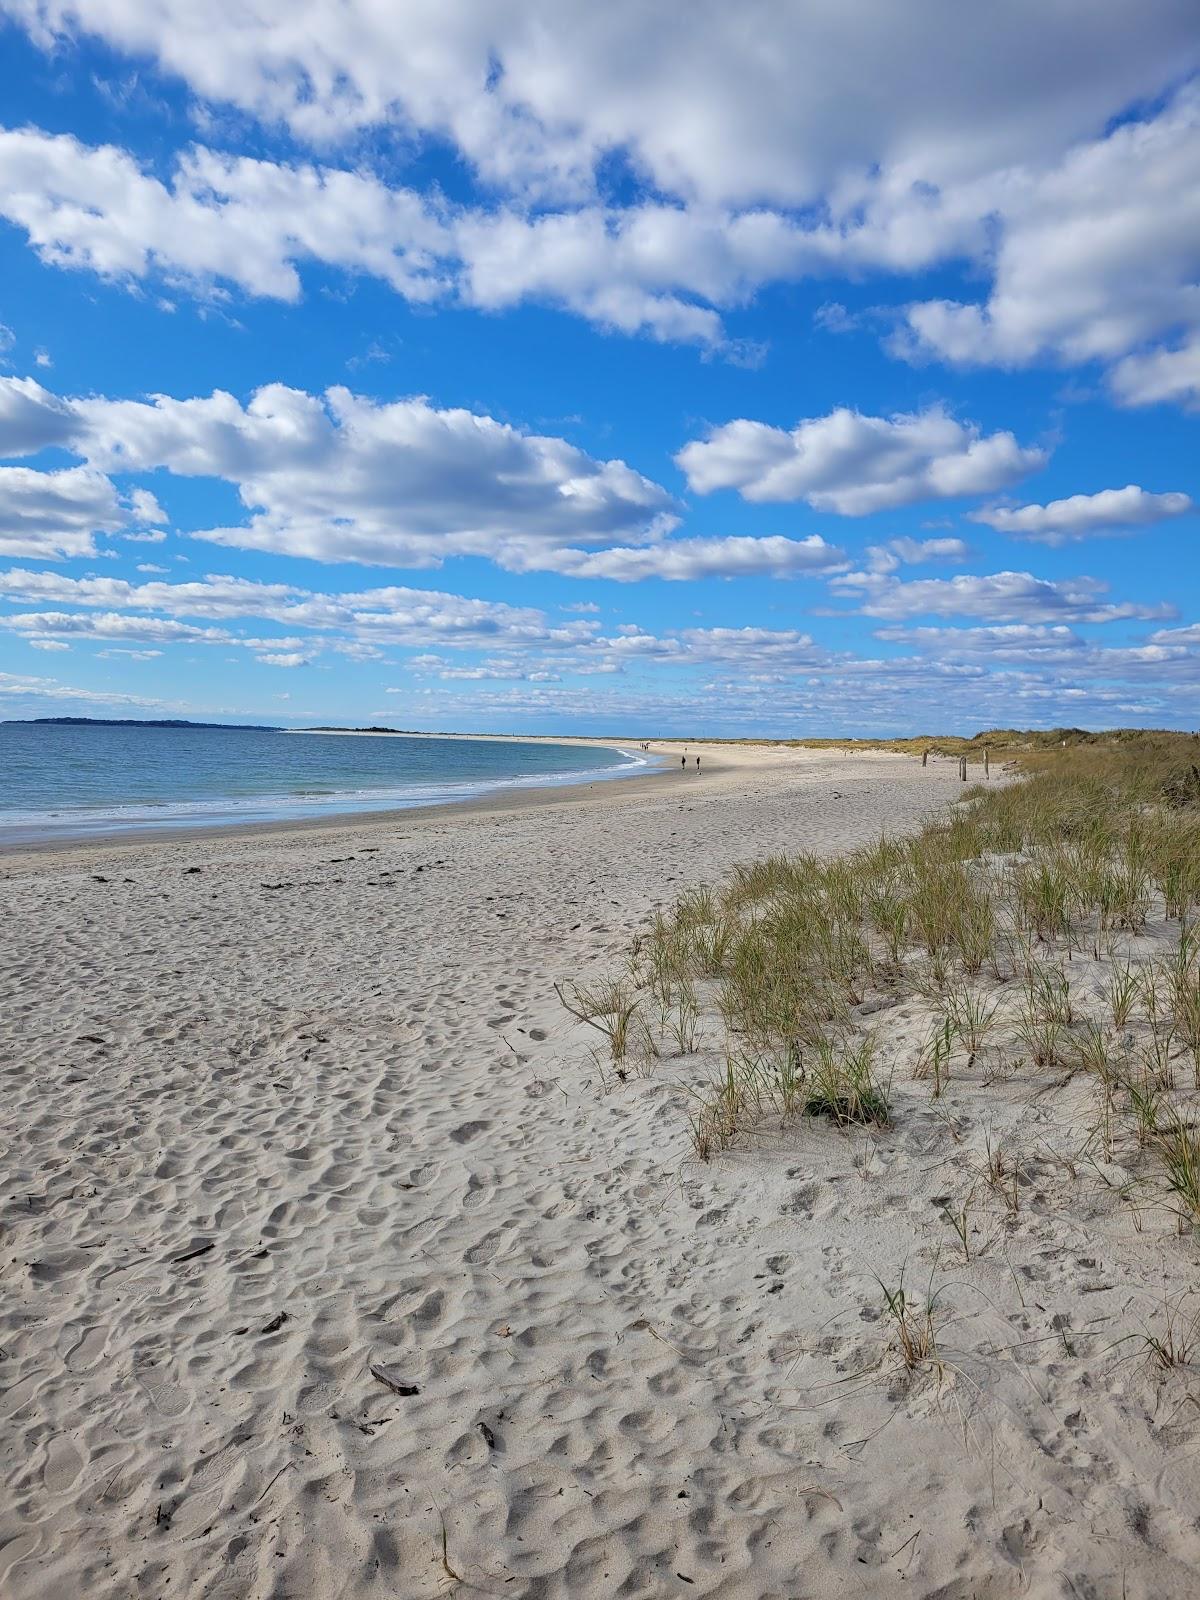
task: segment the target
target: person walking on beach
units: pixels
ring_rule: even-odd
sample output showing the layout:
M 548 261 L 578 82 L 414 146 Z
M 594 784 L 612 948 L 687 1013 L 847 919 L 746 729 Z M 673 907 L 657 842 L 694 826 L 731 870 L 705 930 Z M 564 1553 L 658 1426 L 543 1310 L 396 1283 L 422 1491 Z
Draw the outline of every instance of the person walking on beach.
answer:
M 681 756 L 681 770 L 686 770 L 687 762 L 687 758 L 685 754 Z
M 701 763 L 699 754 L 695 757 L 697 773 L 699 772 Z

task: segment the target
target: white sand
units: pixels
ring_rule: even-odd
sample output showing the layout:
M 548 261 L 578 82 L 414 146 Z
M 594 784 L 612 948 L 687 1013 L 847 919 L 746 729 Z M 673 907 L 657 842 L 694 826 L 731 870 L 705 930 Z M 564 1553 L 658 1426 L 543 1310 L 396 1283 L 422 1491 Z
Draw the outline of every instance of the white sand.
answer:
M 588 1033 L 560 1010 L 551 984 L 622 960 L 632 931 L 685 885 L 772 850 L 837 850 L 916 823 L 958 791 L 954 767 L 883 757 L 709 751 L 715 772 L 596 787 L 578 798 L 249 837 L 221 836 L 0 858 L 0 1275 L 0 1592 L 6 1598 L 427 1596 L 460 1591 L 547 1600 L 690 1595 L 759 1600 L 907 1593 L 956 1600 L 1020 1596 L 1193 1597 L 1200 1592 L 1198 1406 L 1181 1376 L 1156 1377 L 1127 1335 L 1158 1319 L 1159 1302 L 1195 1282 L 1195 1251 L 1160 1205 L 1129 1206 L 1116 1168 L 1061 1160 L 1086 1140 L 1084 1089 L 963 1080 L 934 1105 L 925 1086 L 897 1082 L 895 1128 L 853 1138 L 810 1124 L 703 1167 L 690 1159 L 685 1092 L 703 1071 L 697 1060 L 660 1060 L 651 1075 L 603 1092 Z M 942 1285 L 944 1376 L 902 1374 L 878 1310 L 903 1268 L 910 1290 Z M 1020 1213 L 1011 1220 L 989 1190 L 971 1202 L 976 1260 L 963 1264 L 939 1203 L 972 1191 L 987 1130 L 1010 1137 L 1024 1158 Z M 879 1018 L 885 1052 L 909 1041 L 919 1019 L 907 1006 Z

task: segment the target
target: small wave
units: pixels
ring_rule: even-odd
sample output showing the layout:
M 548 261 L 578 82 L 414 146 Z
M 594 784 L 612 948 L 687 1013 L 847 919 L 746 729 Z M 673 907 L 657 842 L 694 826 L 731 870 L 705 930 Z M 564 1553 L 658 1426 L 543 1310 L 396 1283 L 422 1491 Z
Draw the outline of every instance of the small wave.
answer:
M 330 815 L 349 815 L 471 800 L 493 793 L 517 789 L 562 787 L 573 783 L 614 780 L 658 763 L 641 753 L 619 751 L 620 759 L 605 766 L 462 780 L 418 782 L 376 788 L 308 789 L 215 798 L 208 800 L 149 801 L 92 807 L 57 806 L 54 811 L 0 810 L 0 842 L 11 844 L 42 839 L 157 830 L 190 826 L 201 827 L 295 820 Z

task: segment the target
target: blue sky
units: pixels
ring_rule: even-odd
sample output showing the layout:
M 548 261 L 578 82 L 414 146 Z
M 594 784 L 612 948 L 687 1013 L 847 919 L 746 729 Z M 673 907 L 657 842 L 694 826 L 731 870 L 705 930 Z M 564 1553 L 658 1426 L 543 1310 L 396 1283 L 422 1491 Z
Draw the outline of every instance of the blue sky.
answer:
M 1015 0 L 985 17 L 948 0 L 720 4 L 664 5 L 537 0 L 472 7 L 291 0 L 197 8 L 179 0 L 0 0 L 0 715 L 165 715 L 474 730 L 863 735 L 997 726 L 1200 725 L 1200 450 L 1200 37 L 1191 0 Z

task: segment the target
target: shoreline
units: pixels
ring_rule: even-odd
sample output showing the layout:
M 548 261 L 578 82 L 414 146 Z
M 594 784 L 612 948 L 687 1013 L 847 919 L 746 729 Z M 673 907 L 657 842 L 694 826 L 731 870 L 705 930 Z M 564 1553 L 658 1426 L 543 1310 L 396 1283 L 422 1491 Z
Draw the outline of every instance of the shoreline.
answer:
M 727 745 L 702 741 L 652 741 L 646 755 L 660 764 L 604 777 L 582 774 L 573 781 L 520 788 L 501 786 L 474 797 L 366 811 L 336 812 L 290 819 L 132 826 L 97 833 L 50 835 L 28 841 L 0 841 L 0 864 L 38 857 L 226 840 L 286 838 L 297 836 L 341 836 L 361 831 L 391 830 L 428 821 L 485 816 L 504 816 L 591 803 L 620 803 L 656 784 L 685 783 L 691 793 L 706 795 L 735 773 L 828 766 L 840 761 L 906 764 L 912 759 L 894 752 L 847 753 L 842 751 L 764 743 Z M 629 744 L 582 738 L 551 739 L 547 736 L 540 742 L 576 744 L 625 751 Z M 691 760 L 698 751 L 705 761 L 700 772 L 680 772 L 676 764 L 685 747 Z M 491 735 L 493 741 L 529 742 L 521 736 Z M 476 737 L 440 734 L 419 736 L 433 738 Z
M 27 838 L 4 838 L 4 820 L 0 813 L 0 857 L 160 840 L 177 840 L 216 835 L 224 836 L 349 827 L 356 823 L 391 823 L 408 814 L 427 814 L 508 803 L 519 809 L 526 804 L 574 795 L 577 790 L 647 778 L 663 770 L 662 764 L 655 766 L 649 753 L 631 749 L 632 742 L 567 737 L 527 739 L 511 735 L 373 734 L 352 730 L 278 730 L 284 732 L 350 737 L 391 737 L 462 740 L 473 742 L 534 743 L 609 750 L 634 759 L 628 770 L 618 767 L 584 771 L 561 780 L 533 782 L 499 779 L 491 786 L 479 779 L 482 792 L 459 799 L 449 798 L 406 804 L 338 810 L 334 807 L 295 817 L 278 816 L 246 821 L 216 817 L 209 821 L 181 818 L 177 823 L 144 819 L 124 824 L 100 824 L 83 832 L 71 831 L 71 824 L 37 833 L 31 827 Z

